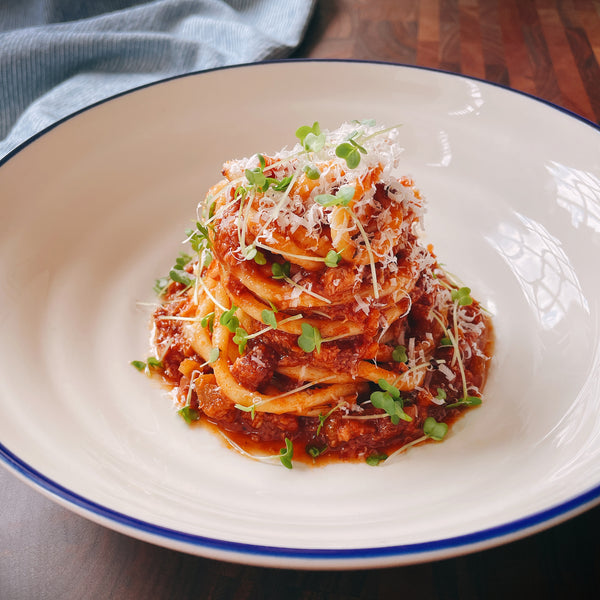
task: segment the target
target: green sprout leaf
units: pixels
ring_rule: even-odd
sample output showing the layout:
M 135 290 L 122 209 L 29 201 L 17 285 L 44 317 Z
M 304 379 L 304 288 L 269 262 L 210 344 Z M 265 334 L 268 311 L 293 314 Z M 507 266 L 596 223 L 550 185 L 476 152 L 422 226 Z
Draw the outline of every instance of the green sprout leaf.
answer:
M 307 445 L 306 447 L 306 451 L 313 459 L 318 457 L 322 454 L 326 452 L 328 448 L 327 445 L 325 445 L 321 447 L 314 445 Z
M 280 455 L 280 460 L 283 465 L 284 466 L 289 469 L 292 469 L 293 447 L 292 441 L 286 437 L 285 440 L 285 448 L 280 449 L 279 453 Z
M 325 414 L 320 413 L 318 417 L 319 419 L 319 424 L 316 431 L 316 433 L 317 437 L 320 433 L 325 423 L 325 422 L 338 407 L 337 405 L 330 410 Z
M 469 287 L 462 287 L 458 289 L 452 290 L 451 295 L 453 301 L 457 302 L 461 306 L 465 306 L 470 305 L 474 302 L 470 295 L 471 291 Z
M 235 408 L 244 412 L 249 412 L 251 415 L 251 419 L 254 420 L 255 416 L 255 405 L 253 404 L 249 406 L 245 406 L 240 404 L 234 404 Z
M 238 186 L 235 191 L 234 194 L 234 200 L 237 201 L 239 200 L 242 201 L 247 197 L 248 191 L 245 187 L 241 186 Z
M 169 273 L 169 277 L 174 281 L 183 285 L 187 287 L 191 286 L 194 280 L 187 272 L 176 268 L 172 268 Z
M 348 142 L 344 142 L 337 146 L 335 152 L 337 156 L 344 159 L 349 169 L 355 169 L 360 164 L 361 156 L 361 152 L 357 146 L 349 141 Z
M 371 393 L 370 399 L 373 406 L 382 410 L 389 415 L 392 424 L 397 425 L 401 419 L 408 422 L 412 421 L 412 417 L 405 413 L 404 408 L 404 402 L 399 390 L 394 386 L 390 384 L 384 379 L 380 379 L 378 383 L 380 390 Z
M 427 417 L 424 422 L 423 430 L 425 435 L 430 438 L 436 441 L 441 441 L 445 436 L 448 430 L 448 425 L 442 422 L 438 422 L 432 417 Z
M 153 357 L 149 357 L 147 360 L 148 367 L 153 368 L 159 369 L 163 368 L 163 364 L 161 360 L 157 358 Z
M 298 346 L 307 353 L 311 352 L 315 350 L 319 353 L 321 348 L 322 338 L 319 329 L 310 325 L 310 324 L 304 321 L 301 325 L 302 334 L 298 338 Z
M 146 363 L 144 361 L 136 360 L 132 360 L 130 364 L 139 371 L 143 371 L 146 367 Z
M 226 311 L 221 315 L 220 320 L 221 325 L 225 326 L 231 333 L 235 333 L 237 328 L 239 327 L 239 320 L 234 314 L 237 310 L 237 306 L 232 305 L 230 309 Z
M 201 326 L 201 327 L 206 328 L 207 326 L 209 330 L 212 334 L 213 330 L 215 313 L 213 312 L 209 313 L 202 318 L 200 322 Z
M 395 399 L 399 399 L 401 397 L 400 392 L 397 388 L 384 379 L 379 379 L 378 384 L 380 388 L 389 394 Z
M 282 192 L 286 190 L 289 186 L 292 180 L 293 176 L 291 175 L 286 177 L 285 176 L 282 180 L 278 180 L 273 178 L 268 178 L 269 183 L 272 185 L 272 189 L 276 191 Z
M 479 397 L 471 396 L 466 396 L 461 399 L 451 404 L 447 405 L 447 408 L 452 408 L 460 406 L 477 406 L 481 404 L 483 400 Z
M 369 127 L 374 127 L 376 124 L 376 120 L 372 118 L 368 119 L 360 120 L 352 120 L 352 123 L 354 123 L 358 125 L 363 125 Z
M 274 329 L 277 329 L 277 320 L 275 316 L 275 312 L 267 309 L 264 309 L 261 313 L 261 318 L 264 324 L 268 325 Z
M 296 137 L 298 137 L 303 148 L 308 152 L 317 152 L 323 148 L 326 141 L 326 137 L 324 133 L 322 133 L 318 122 L 314 122 L 312 127 L 308 126 L 302 126 L 296 130 Z
M 246 178 L 251 186 L 253 186 L 263 192 L 267 190 L 270 183 L 260 168 L 256 168 L 252 169 L 246 169 L 245 174 Z
M 320 177 L 321 173 L 317 167 L 311 164 L 306 164 L 303 170 L 307 177 L 311 180 L 318 180 Z
M 304 140 L 303 145 L 305 149 L 309 152 L 317 152 L 321 150 L 324 146 L 326 141 L 326 137 L 324 133 L 317 135 L 309 133 Z
M 340 202 L 343 206 L 347 206 L 353 198 L 355 193 L 355 187 L 350 185 L 344 185 L 339 188 L 336 194 L 336 198 L 337 198 L 342 202 Z
M 253 260 L 256 256 L 258 251 L 257 250 L 255 246 L 246 246 L 243 251 L 242 253 L 247 260 Z
M 329 194 L 319 194 L 313 200 L 324 207 L 339 206 L 348 206 L 350 202 L 354 197 L 355 189 L 352 185 L 345 185 L 340 187 L 335 195 Z
M 384 453 L 373 453 L 366 457 L 366 463 L 371 466 L 377 466 L 388 458 L 388 455 Z
M 164 294 L 169 283 L 169 277 L 162 277 L 157 279 L 156 279 L 155 283 L 153 287 L 153 291 L 159 296 L 161 296 Z
M 213 257 L 212 253 L 207 249 L 206 248 L 202 250 L 202 267 L 207 267 L 212 263 Z
M 188 405 L 186 405 L 177 412 L 185 421 L 189 425 L 194 422 L 200 420 L 200 413 L 198 410 L 193 408 Z
M 238 326 L 235 330 L 235 334 L 232 341 L 238 345 L 239 352 L 240 356 L 244 351 L 247 344 L 248 332 L 244 329 Z
M 219 347 L 215 347 L 210 350 L 208 359 L 208 363 L 212 364 L 218 360 L 220 353 Z
M 396 362 L 403 363 L 407 362 L 408 358 L 405 346 L 401 345 L 397 345 L 394 349 L 392 353 L 392 359 Z
M 273 263 L 271 267 L 272 273 L 272 277 L 275 279 L 283 279 L 290 276 L 290 269 L 291 265 L 289 261 L 282 263 Z
M 337 267 L 341 259 L 341 255 L 334 250 L 330 250 L 327 254 L 325 258 L 325 266 L 332 268 Z
M 174 268 L 181 269 L 182 269 L 192 260 L 191 256 L 187 254 L 182 252 L 177 259 L 176 259 Z
M 259 265 L 265 265 L 267 261 L 265 256 L 261 251 L 257 250 L 255 255 L 254 256 L 254 262 Z
M 188 237 L 193 250 L 198 253 L 202 251 L 205 248 L 209 248 L 212 246 L 209 236 L 208 228 L 197 220 L 196 225 L 196 230 L 191 230 L 185 231 Z M 178 268 L 181 268 L 185 265 L 183 265 Z
M 438 387 L 437 390 L 437 396 L 436 394 L 435 398 L 441 400 L 445 400 L 447 397 L 446 391 L 442 388 Z

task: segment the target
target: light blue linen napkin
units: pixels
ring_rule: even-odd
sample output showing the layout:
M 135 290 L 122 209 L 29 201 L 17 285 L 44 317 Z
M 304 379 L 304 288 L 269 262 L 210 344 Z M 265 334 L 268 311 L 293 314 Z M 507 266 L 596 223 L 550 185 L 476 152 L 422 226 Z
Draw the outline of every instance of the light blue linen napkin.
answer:
M 299 44 L 309 21 L 315 0 L 157 0 L 150 2 L 130 0 L 1 0 L 0 5 L 0 158 L 31 136 L 60 119 L 94 102 L 131 88 L 170 76 L 210 68 L 286 57 Z

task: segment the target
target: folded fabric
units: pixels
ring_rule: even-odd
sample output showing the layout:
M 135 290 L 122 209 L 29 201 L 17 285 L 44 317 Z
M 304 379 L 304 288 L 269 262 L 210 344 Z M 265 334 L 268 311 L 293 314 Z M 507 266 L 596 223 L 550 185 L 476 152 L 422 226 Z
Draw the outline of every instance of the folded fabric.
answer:
M 285 57 L 300 43 L 316 0 L 156 0 L 152 2 L 129 0 L 98 0 L 94 2 L 75 0 L 8 0 L 0 5 L 0 158 L 31 136 L 60 119 L 92 103 L 131 88 L 167 77 L 197 70 Z

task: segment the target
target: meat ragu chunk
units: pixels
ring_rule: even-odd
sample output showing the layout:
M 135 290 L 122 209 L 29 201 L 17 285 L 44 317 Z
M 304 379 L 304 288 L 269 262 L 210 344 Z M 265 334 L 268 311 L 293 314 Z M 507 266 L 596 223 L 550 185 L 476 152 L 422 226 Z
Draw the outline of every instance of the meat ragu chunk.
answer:
M 239 357 L 232 366 L 231 370 L 232 374 L 238 383 L 247 389 L 254 391 L 258 390 L 264 385 L 270 381 L 273 376 L 277 360 L 277 355 L 274 349 L 262 343 L 256 342 L 250 347 L 247 352 Z

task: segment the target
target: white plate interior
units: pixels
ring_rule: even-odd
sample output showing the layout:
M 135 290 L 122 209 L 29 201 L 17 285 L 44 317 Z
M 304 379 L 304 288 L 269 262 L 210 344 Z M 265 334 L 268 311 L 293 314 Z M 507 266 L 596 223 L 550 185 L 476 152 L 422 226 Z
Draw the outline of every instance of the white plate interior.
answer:
M 227 69 L 176 79 L 122 96 L 73 117 L 25 147 L 0 168 L 0 277 L 1 443 L 22 462 L 77 495 L 111 511 L 177 532 L 235 543 L 281 548 L 321 550 L 399 548 L 385 560 L 394 564 L 416 559 L 407 546 L 435 543 L 509 524 L 572 501 L 600 485 L 600 431 L 599 286 L 595 261 L 600 249 L 600 134 L 595 128 L 547 105 L 482 82 L 421 69 L 359 63 L 299 62 Z M 318 120 L 322 127 L 336 127 L 341 120 L 372 118 L 385 125 L 401 123 L 406 167 L 428 199 L 427 236 L 441 261 L 495 314 L 496 354 L 483 406 L 465 415 L 444 442 L 415 449 L 391 464 L 376 468 L 354 463 L 288 470 L 243 459 L 206 430 L 188 427 L 176 415 L 168 397 L 128 364 L 147 355 L 147 323 L 154 279 L 169 270 L 204 191 L 219 179 L 221 163 L 230 158 L 271 151 L 293 142 L 296 127 Z M 188 544 L 151 532 L 148 539 L 202 554 L 215 555 L 203 542 Z M 264 564 L 291 564 L 272 550 L 255 559 Z M 466 542 L 442 551 L 442 555 L 466 549 Z

